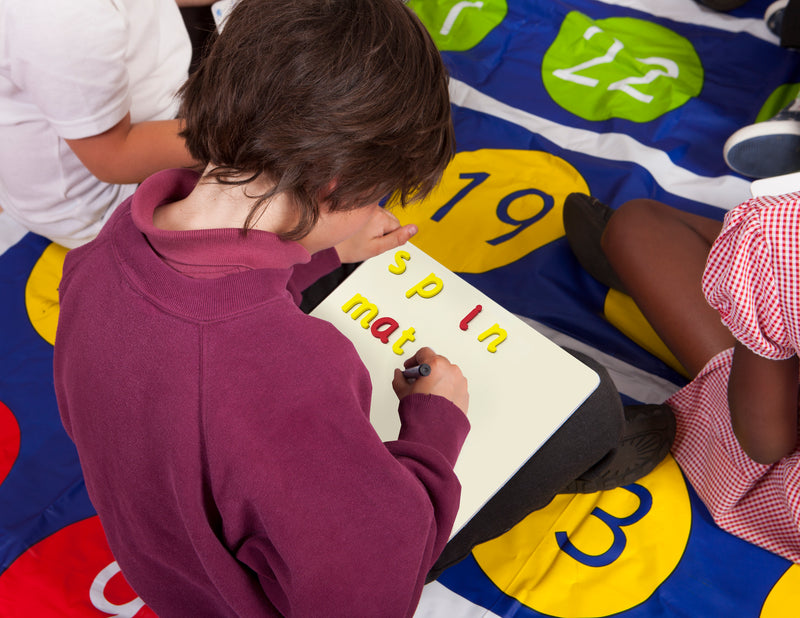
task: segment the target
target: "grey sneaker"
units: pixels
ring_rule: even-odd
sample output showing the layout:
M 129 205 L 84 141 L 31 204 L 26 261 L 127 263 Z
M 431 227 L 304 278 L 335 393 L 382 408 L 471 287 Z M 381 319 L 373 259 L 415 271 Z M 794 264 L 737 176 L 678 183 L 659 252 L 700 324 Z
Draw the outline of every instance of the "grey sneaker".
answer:
M 726 164 L 734 171 L 751 178 L 765 178 L 783 175 L 800 171 L 800 98 L 798 98 L 771 119 L 743 127 L 732 134 L 723 146 L 723 154 Z
M 583 193 L 571 193 L 565 200 L 563 211 L 563 222 L 568 243 L 574 255 L 583 268 L 594 278 L 608 287 L 627 293 L 624 286 L 604 254 L 601 245 L 601 238 L 606 225 L 615 211 L 597 199 Z
M 674 440 L 676 429 L 675 417 L 671 409 L 665 404 L 659 405 L 631 405 L 624 408 L 626 423 L 623 435 L 618 446 L 592 467 L 569 484 L 561 493 L 591 493 L 612 489 L 633 483 L 651 472 L 667 455 Z

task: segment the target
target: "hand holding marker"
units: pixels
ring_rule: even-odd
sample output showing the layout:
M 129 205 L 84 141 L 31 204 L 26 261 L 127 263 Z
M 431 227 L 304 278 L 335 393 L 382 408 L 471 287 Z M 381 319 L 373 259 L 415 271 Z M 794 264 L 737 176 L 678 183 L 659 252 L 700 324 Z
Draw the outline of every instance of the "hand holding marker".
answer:
M 428 376 L 431 372 L 431 367 L 427 363 L 424 363 L 402 370 L 403 376 L 407 379 L 415 379 L 421 377 Z
M 450 401 L 466 414 L 468 409 L 469 398 L 467 381 L 457 366 L 453 364 L 445 357 L 437 354 L 429 347 L 423 347 L 412 357 L 405 360 L 407 367 L 403 369 L 395 368 L 392 384 L 395 393 L 400 400 L 407 396 L 414 394 L 442 396 Z

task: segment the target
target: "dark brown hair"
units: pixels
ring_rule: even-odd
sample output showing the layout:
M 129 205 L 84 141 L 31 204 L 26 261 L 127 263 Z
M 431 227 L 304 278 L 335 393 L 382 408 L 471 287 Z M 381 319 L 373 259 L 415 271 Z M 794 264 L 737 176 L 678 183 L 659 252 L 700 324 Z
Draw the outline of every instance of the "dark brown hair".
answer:
M 432 191 L 455 150 L 446 69 L 425 27 L 402 0 L 239 0 L 202 64 L 182 88 L 181 116 L 186 124 L 182 134 L 192 155 L 199 161 L 216 166 L 210 175 L 221 183 L 243 184 L 263 174 L 275 187 L 256 201 L 244 226 L 250 227 L 271 197 L 284 191 L 298 208 L 299 222 L 285 237 L 296 240 L 309 232 L 318 219 L 321 199 L 334 211 L 364 206 L 394 193 L 403 205 Z

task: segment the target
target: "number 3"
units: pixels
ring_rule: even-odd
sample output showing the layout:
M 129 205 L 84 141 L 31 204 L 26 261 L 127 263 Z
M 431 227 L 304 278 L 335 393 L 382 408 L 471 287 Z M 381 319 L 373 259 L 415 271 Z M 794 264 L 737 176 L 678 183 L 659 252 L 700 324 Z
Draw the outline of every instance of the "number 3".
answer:
M 578 549 L 570 540 L 566 532 L 560 531 L 556 532 L 556 541 L 562 551 L 577 561 L 587 566 L 594 567 L 608 566 L 620 557 L 626 546 L 627 540 L 623 527 L 629 526 L 641 520 L 652 508 L 653 498 L 649 491 L 641 485 L 631 484 L 622 488 L 634 494 L 639 500 L 639 506 L 631 515 L 621 518 L 613 516 L 599 508 L 592 509 L 591 515 L 603 522 L 611 531 L 613 535 L 613 542 L 609 549 L 598 555 L 590 555 Z

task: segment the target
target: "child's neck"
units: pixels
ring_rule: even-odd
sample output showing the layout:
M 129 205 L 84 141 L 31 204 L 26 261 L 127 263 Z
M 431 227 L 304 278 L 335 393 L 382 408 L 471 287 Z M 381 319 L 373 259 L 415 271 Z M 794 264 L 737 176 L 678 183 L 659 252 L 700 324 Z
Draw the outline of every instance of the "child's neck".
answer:
M 183 199 L 157 207 L 153 217 L 153 224 L 160 229 L 172 231 L 180 231 L 227 228 L 242 228 L 255 201 L 251 196 L 262 194 L 270 188 L 257 180 L 245 185 L 224 185 L 204 176 L 189 195 Z M 271 200 L 254 222 L 252 228 L 277 233 L 285 232 L 294 226 L 294 213 L 285 195 L 279 194 Z

